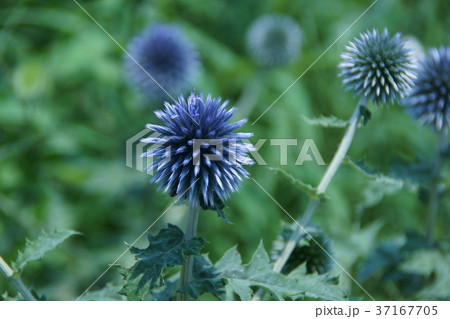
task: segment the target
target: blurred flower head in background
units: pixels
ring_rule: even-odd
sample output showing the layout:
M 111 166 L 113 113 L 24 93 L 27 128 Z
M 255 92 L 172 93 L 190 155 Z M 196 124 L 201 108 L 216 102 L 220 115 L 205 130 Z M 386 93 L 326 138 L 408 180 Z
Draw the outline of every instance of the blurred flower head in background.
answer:
M 176 25 L 168 24 L 155 24 L 146 28 L 139 34 L 133 38 L 128 46 L 128 51 L 133 59 L 125 54 L 125 66 L 131 83 L 139 88 L 145 94 L 162 96 L 166 93 L 158 86 L 160 85 L 170 94 L 179 94 L 189 86 L 189 82 L 191 78 L 195 73 L 200 65 L 198 54 L 191 43 L 180 29 Z M 156 80 L 159 85 L 153 81 Z
M 245 123 L 246 119 L 233 123 L 228 123 L 236 111 L 236 107 L 227 110 L 228 101 L 222 102 L 220 97 L 215 99 L 208 95 L 205 99 L 203 94 L 198 95 L 194 92 L 186 100 L 181 96 L 175 104 L 165 103 L 165 110 L 154 111 L 156 115 L 166 126 L 148 124 L 147 128 L 160 134 L 160 137 L 143 139 L 143 142 L 158 145 L 158 147 L 143 154 L 143 157 L 150 157 L 155 160 L 147 169 L 155 172 L 151 181 L 160 184 L 159 189 L 163 188 L 165 192 L 169 192 L 171 196 L 179 196 L 180 201 L 186 200 L 192 204 L 198 205 L 204 209 L 211 209 L 217 211 L 220 217 L 224 217 L 222 210 L 224 206 L 224 201 L 228 199 L 231 193 L 237 190 L 243 178 L 248 177 L 248 173 L 243 166 L 254 164 L 246 154 L 253 149 L 251 145 L 241 142 L 254 135 L 250 133 L 232 133 Z M 201 140 L 205 141 L 199 147 L 195 144 Z M 221 159 L 211 159 L 215 155 Z
M 417 65 L 420 60 L 425 53 L 422 43 L 415 37 L 411 35 L 406 35 L 401 38 L 404 42 L 404 47 L 410 50 L 413 65 Z
M 330 271 L 332 267 L 332 259 L 329 254 L 333 254 L 332 240 L 327 235 L 320 231 L 317 226 L 309 226 L 305 229 L 309 234 L 304 234 L 297 244 L 282 270 L 282 274 L 288 274 L 303 263 L 305 263 L 307 273 L 311 274 L 312 273 L 324 274 Z M 287 242 L 293 233 L 293 229 L 290 225 L 284 224 L 281 234 L 274 240 L 271 253 L 271 260 L 276 261 L 279 257 Z
M 430 49 L 428 57 L 424 56 L 419 65 L 417 77 L 412 91 L 407 99 L 407 103 L 410 105 L 409 112 L 423 124 L 431 124 L 435 129 L 440 130 L 444 129 L 447 130 L 450 124 L 450 47 L 441 47 L 440 49 L 434 48 Z
M 259 64 L 272 66 L 285 64 L 293 60 L 298 57 L 300 53 L 302 34 L 300 27 L 293 19 L 285 15 L 263 15 L 255 20 L 250 26 L 248 30 L 246 39 L 248 51 Z
M 341 56 L 343 60 L 339 65 L 341 71 L 339 75 L 343 78 L 343 82 L 346 87 L 354 91 L 356 95 L 361 95 L 378 104 L 387 104 L 395 101 L 405 96 L 412 86 L 414 77 L 412 72 L 413 66 L 413 61 L 411 51 L 405 47 L 405 41 L 401 40 L 400 32 L 390 38 L 387 28 L 380 34 L 376 29 L 361 34 L 359 38 L 356 38 L 346 46 L 346 50 Z

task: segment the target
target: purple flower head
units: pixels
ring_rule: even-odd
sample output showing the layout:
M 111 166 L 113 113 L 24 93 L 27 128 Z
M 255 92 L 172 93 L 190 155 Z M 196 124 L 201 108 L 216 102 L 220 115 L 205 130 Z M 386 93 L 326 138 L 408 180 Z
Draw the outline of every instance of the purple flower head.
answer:
M 164 92 L 159 85 L 171 94 L 179 94 L 188 87 L 188 82 L 198 68 L 199 64 L 198 55 L 193 46 L 177 26 L 170 24 L 156 24 L 148 27 L 139 34 L 133 38 L 128 47 L 128 51 L 133 59 L 126 55 L 125 58 L 125 65 L 131 83 L 139 88 L 146 94 L 163 96 Z
M 356 95 L 363 96 L 375 103 L 380 104 L 387 104 L 400 99 L 410 90 L 414 76 L 412 72 L 412 53 L 405 46 L 405 41 L 401 39 L 400 33 L 395 34 L 391 39 L 387 28 L 380 34 L 375 28 L 372 32 L 368 31 L 361 34 L 359 38 L 356 38 L 346 46 L 346 50 L 341 56 L 343 60 L 339 66 L 341 70 L 339 75 L 343 78 L 343 82 L 347 89 L 353 90 Z
M 245 124 L 246 119 L 231 123 L 229 121 L 235 112 L 236 108 L 227 109 L 228 101 L 222 102 L 221 98 L 212 98 L 209 94 L 205 99 L 202 93 L 198 95 L 194 92 L 186 100 L 182 96 L 173 104 L 165 102 L 165 109 L 155 111 L 156 116 L 163 122 L 164 126 L 148 124 L 147 128 L 161 135 L 156 138 L 143 139 L 143 141 L 158 146 L 143 155 L 143 157 L 152 157 L 154 161 L 147 169 L 155 173 L 151 181 L 159 184 L 159 189 L 163 189 L 172 196 L 178 196 L 180 201 L 186 200 L 205 209 L 214 209 L 223 217 L 224 201 L 228 199 L 231 193 L 237 190 L 243 178 L 249 177 L 244 165 L 254 164 L 252 160 L 246 155 L 252 150 L 252 146 L 242 141 L 254 135 L 250 133 L 236 133 L 232 132 Z
M 450 47 L 442 47 L 439 49 L 435 48 L 429 49 L 429 56 L 422 59 L 419 65 L 417 80 L 416 78 L 413 89 L 406 101 L 410 105 L 409 110 L 412 116 L 418 119 L 421 124 L 431 124 L 435 129 L 440 130 L 444 129 L 447 130 L 450 124 Z

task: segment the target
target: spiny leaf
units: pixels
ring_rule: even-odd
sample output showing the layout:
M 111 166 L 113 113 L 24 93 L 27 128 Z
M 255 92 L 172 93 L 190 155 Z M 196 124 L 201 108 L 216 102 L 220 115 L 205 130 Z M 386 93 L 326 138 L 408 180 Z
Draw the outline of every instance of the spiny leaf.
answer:
M 400 178 L 414 185 L 419 184 L 427 185 L 430 183 L 432 174 L 433 167 L 433 163 L 421 156 L 419 156 L 412 162 L 407 162 L 401 158 L 397 158 L 393 160 L 393 162 L 390 174 L 396 178 Z
M 334 116 L 322 116 L 324 115 L 320 116 L 320 117 L 311 119 L 305 116 L 303 116 L 306 122 L 311 125 L 319 126 L 327 128 L 331 127 L 332 128 L 343 128 L 347 127 L 348 123 L 349 122 L 338 118 Z
M 325 285 L 332 285 L 329 283 L 325 283 L 321 276 L 313 276 L 306 286 L 301 284 L 306 274 L 300 278 L 299 276 L 287 277 L 279 273 L 274 272 L 270 263 L 269 258 L 261 242 L 249 264 L 243 266 L 240 255 L 234 247 L 227 251 L 223 257 L 216 263 L 217 270 L 224 276 L 227 283 L 236 294 L 244 301 L 250 300 L 253 294 L 253 288 L 258 287 L 262 288 L 269 292 L 276 300 L 283 300 L 286 298 L 296 298 L 301 295 L 310 295 L 318 299 L 326 299 L 330 297 L 330 294 L 323 294 L 319 291 L 322 289 L 326 290 Z M 333 292 L 333 296 L 337 299 L 343 299 L 336 297 L 338 292 Z M 315 285 L 319 285 L 320 289 L 313 287 Z
M 402 179 L 398 178 L 391 177 L 380 173 L 373 169 L 366 166 L 363 160 L 357 161 L 348 156 L 346 156 L 343 161 L 346 165 L 347 164 L 370 179 L 380 183 L 392 185 L 400 188 L 404 185 L 404 181 Z
M 83 295 L 80 299 L 82 301 L 121 301 L 125 299 L 123 296 L 119 295 L 117 291 L 122 287 L 118 286 L 117 286 L 111 283 L 107 283 L 106 286 L 99 290 L 94 291 L 90 291 Z
M 270 167 L 267 168 L 270 170 L 279 173 L 285 178 L 289 181 L 291 182 L 291 184 L 304 191 L 311 196 L 316 197 L 318 196 L 316 188 L 309 184 L 305 183 L 302 181 L 296 178 L 284 170 L 280 168 Z
M 293 271 L 288 276 L 289 279 L 297 282 L 297 290 L 302 290 L 304 292 L 291 296 L 291 299 L 297 299 L 312 298 L 322 300 L 346 300 L 346 293 L 338 286 L 338 279 L 325 274 L 321 275 L 316 273 L 308 274 L 307 271 L 306 264 L 303 264 Z
M 130 251 L 136 257 L 137 261 L 124 275 L 125 281 L 125 285 L 119 293 L 127 296 L 127 300 L 142 300 L 148 292 L 152 291 L 156 287 L 161 287 L 164 283 L 162 271 L 166 267 L 172 267 L 182 265 L 186 262 L 186 256 L 198 255 L 204 243 L 203 238 L 195 238 L 185 241 L 183 232 L 176 226 L 169 224 L 167 228 L 161 230 L 156 237 L 149 234 L 148 238 L 150 243 L 148 247 L 144 249 L 140 249 L 135 247 L 131 247 Z
M 220 300 L 222 300 L 222 296 L 221 296 L 224 292 L 225 281 L 219 274 L 209 259 L 207 255 L 203 255 L 194 258 L 193 275 L 193 280 L 186 285 L 187 286 L 180 287 L 179 291 L 184 293 L 196 299 L 201 295 L 205 293 L 210 293 Z
M 407 232 L 406 234 L 389 240 L 376 246 L 366 257 L 361 266 L 357 280 L 364 281 L 378 273 L 382 273 L 386 277 L 390 277 L 393 272 L 397 272 L 398 264 L 399 265 L 417 251 L 425 249 L 427 245 L 426 239 L 422 236 L 414 232 Z
M 52 250 L 62 243 L 68 238 L 73 235 L 81 234 L 77 232 L 72 230 L 56 230 L 56 231 L 49 233 L 43 231 L 40 235 L 35 241 L 29 241 L 28 239 L 23 253 L 19 251 L 17 259 L 12 265 L 15 272 L 21 272 L 28 262 L 33 261 L 40 260 L 48 251 Z
M 179 273 L 176 274 L 176 275 L 170 278 L 165 281 L 164 286 L 156 288 L 151 292 L 151 296 L 150 298 L 151 300 L 160 301 L 168 301 L 175 300 L 176 292 L 177 288 L 179 284 Z

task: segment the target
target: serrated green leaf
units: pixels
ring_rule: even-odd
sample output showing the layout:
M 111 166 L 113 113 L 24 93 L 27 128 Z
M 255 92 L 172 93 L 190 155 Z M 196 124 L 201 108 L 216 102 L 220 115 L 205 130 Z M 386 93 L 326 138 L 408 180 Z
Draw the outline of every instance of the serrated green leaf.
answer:
M 222 296 L 224 292 L 225 280 L 220 275 L 215 268 L 209 259 L 207 255 L 202 255 L 204 256 L 195 257 L 194 261 L 193 272 L 193 280 L 186 285 L 187 286 L 180 287 L 179 291 L 184 293 L 196 299 L 201 295 L 205 293 L 210 293 L 220 300 L 222 300 Z
M 418 292 L 418 297 L 422 299 L 433 299 L 448 300 L 450 297 L 450 275 L 449 271 L 450 267 L 450 254 L 437 250 L 422 249 L 417 251 L 408 258 L 400 265 L 400 269 L 405 272 L 423 275 L 421 276 L 429 277 L 433 274 L 433 279 L 431 283 Z
M 340 119 L 334 116 L 321 116 L 317 118 L 309 118 L 305 116 L 303 116 L 303 117 L 308 124 L 328 128 L 343 128 L 347 127 L 348 123 L 348 121 Z
M 151 293 L 152 300 L 159 301 L 168 301 L 175 300 L 176 292 L 177 288 L 179 284 L 179 273 L 176 274 L 176 275 L 170 278 L 165 281 L 164 286 L 157 288 L 154 289 Z
M 296 178 L 284 170 L 280 168 L 270 167 L 268 167 L 268 169 L 275 172 L 280 174 L 289 181 L 293 185 L 298 188 L 302 190 L 311 196 L 316 197 L 318 196 L 316 188 L 309 184 L 305 183 L 302 181 Z
M 401 261 L 401 252 L 402 242 L 398 240 L 392 240 L 388 242 L 380 245 L 372 252 L 367 256 L 362 265 L 358 277 L 358 281 L 365 281 L 377 272 L 386 269 L 395 265 Z
M 297 282 L 297 289 L 305 291 L 304 292 L 291 296 L 291 299 L 299 299 L 310 298 L 322 300 L 330 300 L 337 301 L 346 299 L 346 293 L 339 287 L 337 278 L 324 274 L 325 275 L 318 275 L 317 273 L 307 274 L 306 264 L 303 264 L 289 274 L 288 278 Z
M 18 256 L 16 260 L 12 265 L 14 272 L 21 272 L 28 262 L 33 261 L 40 260 L 48 251 L 52 250 L 62 243 L 71 236 L 79 233 L 75 231 L 71 230 L 58 230 L 51 233 L 42 232 L 38 238 L 34 241 L 27 240 L 27 242 L 23 253 L 19 251 Z
M 373 169 L 366 166 L 363 160 L 357 161 L 348 156 L 346 156 L 343 161 L 343 163 L 347 164 L 370 179 L 371 180 L 388 185 L 391 185 L 397 188 L 401 188 L 404 184 L 404 182 L 402 179 L 388 176 L 380 173 Z
M 135 247 L 131 247 L 130 251 L 136 257 L 137 261 L 124 275 L 125 283 L 122 289 L 119 293 L 127 296 L 127 300 L 142 300 L 145 295 L 157 287 L 161 287 L 164 283 L 162 271 L 166 267 L 172 267 L 182 265 L 186 262 L 186 256 L 194 256 L 199 254 L 204 242 L 203 238 L 195 238 L 185 241 L 183 232 L 175 225 L 169 224 L 167 228 L 161 230 L 157 236 L 147 235 L 150 243 L 148 247 L 144 249 L 140 249 Z
M 82 296 L 79 300 L 84 301 L 121 301 L 125 299 L 124 297 L 117 293 L 122 288 L 111 283 L 107 283 L 105 287 L 99 290 L 93 291 L 89 291 Z
M 304 280 L 305 275 L 300 278 L 297 276 L 287 277 L 279 273 L 274 272 L 270 263 L 269 258 L 261 242 L 248 265 L 242 265 L 242 260 L 240 255 L 234 247 L 227 251 L 221 259 L 215 265 L 217 270 L 224 276 L 227 283 L 231 288 L 242 300 L 246 301 L 251 299 L 253 294 L 253 288 L 256 287 L 262 288 L 270 293 L 276 300 L 283 300 L 287 298 L 296 298 L 301 295 L 305 296 L 308 295 L 313 296 L 318 299 L 326 299 L 332 295 L 338 299 L 336 296 L 343 296 L 343 293 L 339 294 L 334 290 L 332 294 L 321 293 L 321 289 L 326 289 L 323 277 L 319 276 L 320 280 L 315 277 L 309 277 L 311 278 L 307 285 L 302 285 L 299 280 Z M 314 284 L 320 285 L 320 289 L 313 289 Z
M 414 185 L 420 184 L 428 186 L 431 180 L 433 167 L 433 163 L 425 158 L 419 156 L 412 162 L 407 162 L 401 158 L 394 159 L 390 173 L 391 176 L 405 180 Z

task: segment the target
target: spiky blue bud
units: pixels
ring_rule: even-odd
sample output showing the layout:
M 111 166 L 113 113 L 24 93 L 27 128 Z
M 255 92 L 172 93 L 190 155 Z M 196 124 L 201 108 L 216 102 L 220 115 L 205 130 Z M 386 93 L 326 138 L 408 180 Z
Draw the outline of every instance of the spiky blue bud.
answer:
M 125 65 L 131 83 L 139 88 L 146 94 L 163 96 L 164 92 L 148 74 L 149 74 L 170 94 L 179 94 L 187 88 L 188 82 L 195 73 L 199 65 L 198 55 L 193 46 L 187 39 L 183 33 L 176 25 L 168 24 L 155 24 L 148 27 L 132 39 L 128 47 L 128 51 L 133 58 L 140 64 L 140 66 L 127 55 L 125 57 Z M 140 67 L 141 65 L 145 71 Z
M 243 178 L 249 177 L 244 165 L 254 164 L 247 155 L 252 149 L 251 145 L 242 141 L 254 135 L 250 133 L 236 133 L 232 132 L 246 123 L 245 119 L 230 124 L 229 121 L 235 112 L 236 108 L 227 109 L 228 101 L 222 102 L 221 98 L 212 98 L 210 94 L 205 99 L 203 94 L 198 95 L 194 92 L 186 100 L 181 95 L 176 103 L 172 104 L 165 102 L 165 109 L 155 111 L 156 116 L 163 122 L 164 126 L 148 124 L 147 128 L 161 135 L 141 140 L 157 146 L 146 153 L 142 157 L 152 157 L 154 161 L 147 169 L 151 172 L 155 172 L 151 182 L 159 184 L 159 189 L 163 189 L 172 196 L 178 196 L 180 201 L 186 200 L 205 209 L 214 209 L 223 217 L 222 209 L 225 201 L 229 198 L 231 193 L 237 190 Z
M 300 28 L 296 22 L 290 17 L 283 15 L 263 15 L 254 21 L 249 28 L 247 35 L 247 45 L 249 52 L 259 64 L 271 66 L 285 64 L 293 60 L 299 55 L 300 51 L 302 33 Z
M 412 86 L 412 81 L 414 78 L 411 52 L 405 47 L 405 43 L 401 38 L 400 33 L 395 34 L 391 39 L 386 28 L 381 35 L 375 28 L 372 32 L 368 31 L 361 34 L 359 38 L 356 38 L 346 46 L 346 50 L 341 56 L 343 60 L 339 65 L 341 71 L 339 75 L 343 78 L 343 82 L 347 89 L 353 90 L 356 95 L 363 96 L 375 103 L 380 104 L 387 104 L 398 100 L 404 96 Z
M 431 124 L 435 129 L 440 130 L 444 129 L 447 130 L 450 124 L 450 47 L 442 47 L 439 49 L 435 48 L 429 49 L 429 56 L 422 59 L 420 63 L 413 89 L 406 101 L 411 105 L 409 110 L 412 115 L 419 120 L 421 124 Z

